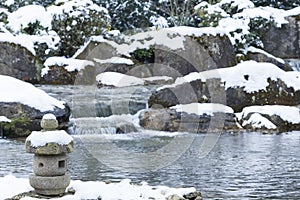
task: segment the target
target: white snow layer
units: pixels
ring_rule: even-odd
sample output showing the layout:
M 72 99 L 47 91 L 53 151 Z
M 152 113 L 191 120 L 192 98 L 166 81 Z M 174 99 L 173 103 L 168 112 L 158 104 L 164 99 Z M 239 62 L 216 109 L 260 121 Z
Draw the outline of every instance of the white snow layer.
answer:
M 283 120 L 293 124 L 297 124 L 300 123 L 300 108 L 295 107 L 291 106 L 275 105 L 265 105 L 263 106 L 255 106 L 245 107 L 239 115 L 239 118 L 242 118 L 246 116 L 251 113 L 256 113 L 268 115 L 270 116 L 275 115 L 279 116 Z
M 132 60 L 120 57 L 112 57 L 112 58 L 100 60 L 101 59 L 94 58 L 94 61 L 101 64 L 119 64 L 134 65 L 134 62 Z
M 54 114 L 50 113 L 46 114 L 42 117 L 42 119 L 51 120 L 56 120 L 56 116 Z
M 105 72 L 96 76 L 96 80 L 100 83 L 104 85 L 119 87 L 124 87 L 138 85 L 144 85 L 144 81 L 143 79 L 132 76 L 127 75 L 115 72 Z
M 260 53 L 265 55 L 266 56 L 270 58 L 272 58 L 283 64 L 286 62 L 282 59 L 277 57 L 276 57 L 261 49 L 256 48 L 252 46 L 249 47 L 245 49 L 245 54 L 248 52 L 256 53 Z
M 31 146 L 34 147 L 44 146 L 48 143 L 56 143 L 60 145 L 66 145 L 70 144 L 73 140 L 73 139 L 66 131 L 62 130 L 56 130 L 54 131 L 44 131 L 46 132 L 40 131 L 33 131 L 26 139 L 26 141 L 30 141 L 31 142 Z
M 248 120 L 243 121 L 242 126 L 245 127 L 246 125 L 250 125 L 254 128 L 259 128 L 257 129 L 263 128 L 272 129 L 276 129 L 277 127 L 277 126 L 266 118 L 261 115 L 262 114 L 257 113 L 253 113 Z
M 72 58 L 60 57 L 49 57 L 44 63 L 44 67 L 41 72 L 41 76 L 44 76 L 49 72 L 50 68 L 48 67 L 57 65 L 58 66 L 63 66 L 67 71 L 71 72 L 76 70 L 79 71 L 83 69 L 87 66 L 94 66 L 94 63 L 90 61 L 85 60 L 81 60 Z
M 11 121 L 11 120 L 4 116 L 0 116 L 0 122 L 6 122 L 10 123 Z
M 62 110 L 65 106 L 63 101 L 60 101 L 50 96 L 45 92 L 33 86 L 32 84 L 24 82 L 15 78 L 7 76 L 1 75 L 0 76 L 0 102 L 15 102 L 24 104 L 39 110 L 43 112 L 48 111 L 53 111 L 55 107 L 61 108 Z
M 182 104 L 170 107 L 170 109 L 174 109 L 178 112 L 184 112 L 190 114 L 202 115 L 206 114 L 212 116 L 215 114 L 213 113 L 234 113 L 233 109 L 225 105 L 214 103 L 192 103 L 190 104 Z
M 282 80 L 288 87 L 292 87 L 296 90 L 300 90 L 300 72 L 286 72 L 282 70 L 275 65 L 270 63 L 259 63 L 255 61 L 245 61 L 233 67 L 217 69 L 201 72 L 194 72 L 187 75 L 183 77 L 177 78 L 174 84 L 168 85 L 158 88 L 160 90 L 166 88 L 171 88 L 184 83 L 190 82 L 196 80 L 200 80 L 204 82 L 208 79 L 215 78 L 220 78 L 225 85 L 225 89 L 241 87 L 242 88 L 249 93 L 254 92 L 265 89 L 269 85 L 268 78 L 275 81 L 278 79 Z
M 197 191 L 193 187 L 189 188 L 172 188 L 164 186 L 149 186 L 147 183 L 143 182 L 139 185 L 133 185 L 129 179 L 125 179 L 118 183 L 114 183 L 106 184 L 105 182 L 95 181 L 84 182 L 79 180 L 72 180 L 69 187 L 73 187 L 77 192 L 73 195 L 69 195 L 62 197 L 58 197 L 54 199 L 67 200 L 97 199 L 101 197 L 102 200 L 141 200 L 148 199 L 161 200 L 165 200 L 169 196 L 176 194 L 181 197 L 185 194 Z M 17 178 L 13 176 L 9 175 L 4 177 L 0 177 L 0 189 L 1 187 L 0 199 L 4 199 L 13 197 L 15 195 L 33 190 L 29 183 L 29 180 L 24 178 Z M 30 197 L 26 197 L 21 200 L 36 200 L 38 199 Z M 10 187 L 13 185 L 15 187 Z
M 41 26 L 51 29 L 52 15 L 46 11 L 46 10 L 43 6 L 35 5 L 29 5 L 22 7 L 17 10 L 9 15 L 8 16 L 8 22 L 7 26 L 11 28 L 16 33 L 25 28 L 30 24 L 35 24 L 33 23 L 39 22 Z

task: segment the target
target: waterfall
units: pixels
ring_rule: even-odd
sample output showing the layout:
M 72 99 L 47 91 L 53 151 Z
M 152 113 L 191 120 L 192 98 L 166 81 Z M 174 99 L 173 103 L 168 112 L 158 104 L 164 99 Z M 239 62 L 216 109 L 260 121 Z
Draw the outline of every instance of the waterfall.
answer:
M 286 59 L 285 61 L 291 66 L 294 71 L 300 71 L 300 58 L 298 59 Z
M 120 134 L 124 133 L 137 132 L 137 128 L 134 124 L 134 120 L 132 116 L 130 115 L 113 115 L 109 117 L 98 118 L 100 117 L 80 118 L 76 118 L 71 120 L 71 125 L 69 129 L 69 133 L 76 135 L 83 135 L 104 134 Z

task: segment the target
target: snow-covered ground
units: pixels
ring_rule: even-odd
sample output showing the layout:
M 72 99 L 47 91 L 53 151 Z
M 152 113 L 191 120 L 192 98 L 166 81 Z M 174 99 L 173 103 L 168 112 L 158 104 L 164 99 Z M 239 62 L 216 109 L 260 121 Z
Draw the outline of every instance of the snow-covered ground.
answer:
M 63 101 L 60 101 L 50 96 L 45 92 L 37 88 L 31 84 L 29 83 L 24 82 L 15 78 L 3 75 L 0 75 L 0 102 L 14 102 L 24 104 L 39 110 L 43 112 L 48 111 L 53 111 L 55 107 L 61 108 L 61 109 L 65 108 L 64 103 Z
M 226 89 L 230 88 L 243 87 L 245 91 L 249 93 L 254 92 L 265 89 L 269 85 L 268 78 L 275 81 L 278 79 L 282 80 L 288 87 L 292 87 L 296 90 L 300 90 L 300 72 L 286 72 L 282 70 L 275 65 L 270 63 L 259 63 L 255 61 L 245 61 L 233 67 L 211 70 L 198 73 L 199 72 L 194 72 L 187 75 L 183 77 L 177 78 L 174 84 L 168 85 L 158 88 L 160 90 L 166 88 L 176 87 L 178 85 L 196 80 L 200 80 L 204 82 L 208 79 L 213 78 L 220 78 L 222 82 L 224 82 Z
M 164 200 L 171 195 L 176 194 L 181 197 L 185 194 L 196 191 L 196 188 L 171 188 L 164 186 L 150 186 L 144 182 L 138 185 L 132 184 L 130 180 L 125 179 L 118 183 L 112 183 L 108 184 L 99 181 L 95 182 L 89 181 L 90 182 L 85 182 L 78 180 L 71 181 L 70 187 L 74 188 L 76 192 L 74 195 L 69 195 L 62 197 L 54 198 L 52 199 L 69 200 L 96 199 L 100 196 L 102 200 L 140 200 L 145 199 Z M 0 199 L 10 198 L 21 193 L 26 192 L 33 190 L 33 189 L 29 184 L 29 180 L 25 178 L 17 178 L 13 176 L 9 175 L 4 177 L 0 177 L 0 186 L 1 190 L 0 195 Z M 38 198 L 26 197 L 21 200 L 36 200 Z
M 233 109 L 227 106 L 221 104 L 213 103 L 190 103 L 192 104 L 177 105 L 169 108 L 174 109 L 178 112 L 184 112 L 189 114 L 204 115 L 204 114 L 212 116 L 215 115 L 213 114 L 218 112 L 223 113 L 234 113 Z

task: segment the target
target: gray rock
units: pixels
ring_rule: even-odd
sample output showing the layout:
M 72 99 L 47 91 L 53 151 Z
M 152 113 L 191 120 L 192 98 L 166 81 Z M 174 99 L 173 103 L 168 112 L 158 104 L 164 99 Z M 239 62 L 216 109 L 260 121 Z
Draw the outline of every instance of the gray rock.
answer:
M 266 32 L 262 38 L 265 50 L 275 56 L 278 57 L 285 59 L 294 58 L 299 58 L 300 52 L 300 39 L 299 41 L 300 33 L 300 15 L 296 16 L 293 16 L 287 17 L 287 19 L 289 23 L 288 24 L 284 24 L 280 27 L 277 27 L 273 26 Z
M 67 175 L 59 176 L 47 177 L 32 175 L 29 177 L 30 185 L 34 188 L 36 193 L 42 195 L 53 196 L 62 195 L 64 194 L 66 189 L 70 183 L 70 175 L 66 174 Z
M 240 128 L 237 122 L 235 115 L 230 113 L 216 113 L 212 116 L 204 114 L 199 116 L 194 114 L 190 114 L 183 112 L 178 112 L 172 109 L 152 109 L 146 110 L 141 112 L 139 116 L 141 126 L 146 129 L 175 132 L 177 131 L 188 132 L 200 133 L 205 132 L 218 132 L 223 130 L 234 131 L 240 131 Z
M 200 192 L 196 191 L 197 192 L 192 192 L 188 194 L 183 195 L 184 198 L 190 200 L 202 200 L 202 194 Z
M 258 62 L 267 62 L 275 64 L 277 66 L 283 70 L 288 71 L 293 71 L 292 66 L 291 66 L 286 62 L 283 63 L 278 61 L 277 59 L 270 57 L 269 57 L 266 55 L 261 53 L 253 52 L 248 52 L 246 56 L 247 60 L 254 60 Z
M 39 81 L 39 76 L 38 72 L 41 68 L 42 66 L 41 64 L 35 56 L 25 48 L 19 45 L 6 42 L 0 42 L 0 74 L 2 75 L 6 75 L 14 77 L 27 82 L 36 83 Z
M 235 51 L 227 36 L 210 36 L 204 35 L 200 37 L 185 37 L 184 48 L 185 49 L 171 50 L 166 47 L 162 46 L 157 46 L 155 49 L 155 65 L 159 65 L 156 71 L 154 69 L 153 75 L 163 75 L 175 77 L 183 76 L 188 74 L 192 72 L 199 72 L 208 70 L 213 69 L 227 67 L 232 66 L 236 64 L 235 55 Z

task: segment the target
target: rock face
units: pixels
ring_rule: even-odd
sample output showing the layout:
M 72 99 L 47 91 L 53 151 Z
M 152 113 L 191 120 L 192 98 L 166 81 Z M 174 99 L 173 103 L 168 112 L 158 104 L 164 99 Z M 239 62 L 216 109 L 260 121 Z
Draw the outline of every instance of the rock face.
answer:
M 186 75 L 192 72 L 199 72 L 208 70 L 213 69 L 227 67 L 232 66 L 236 64 L 235 57 L 235 52 L 233 47 L 228 37 L 219 35 L 215 36 L 211 36 L 203 35 L 203 36 L 194 38 L 185 36 L 184 48 L 176 50 L 171 50 L 166 47 L 162 46 L 157 46 L 155 49 L 155 63 L 166 67 L 160 67 L 160 75 L 166 75 L 175 77 L 182 76 Z
M 212 79 L 212 80 L 204 82 L 200 80 L 196 80 L 189 83 L 185 83 L 177 86 L 173 88 L 167 88 L 154 92 L 151 96 L 149 100 L 149 107 L 154 106 L 158 104 L 164 107 L 170 107 L 179 104 L 186 104 L 196 102 L 203 103 L 210 102 L 217 103 L 221 103 L 225 104 L 234 109 L 235 112 L 240 112 L 245 107 L 253 105 L 263 105 L 270 104 L 289 105 L 294 106 L 300 104 L 300 90 L 295 91 L 294 88 L 290 88 L 282 81 L 278 79 L 277 81 L 272 80 L 268 79 L 268 84 L 266 90 L 261 90 L 254 92 L 249 93 L 241 87 L 224 89 L 222 81 L 221 83 L 219 79 Z M 220 99 L 216 98 L 220 96 Z
M 44 114 L 48 113 L 52 113 L 56 116 L 61 128 L 66 128 L 68 123 L 71 112 L 69 106 L 66 104 L 64 109 L 56 108 L 52 111 L 42 112 L 34 108 L 18 103 L 8 103 L 0 102 L 0 110 L 1 114 L 12 120 L 11 123 L 4 124 L 2 128 L 4 136 L 11 138 L 20 137 L 25 137 L 29 135 L 33 131 L 37 131 L 41 130 L 40 123 L 42 118 Z
M 35 56 L 25 48 L 18 45 L 6 42 L 0 42 L 0 74 L 2 75 L 6 75 L 14 77 L 19 79 L 25 81 L 33 83 L 37 83 L 39 79 L 38 72 L 42 66 L 41 67 L 39 63 Z
M 300 15 L 296 16 L 292 16 L 287 18 L 287 19 L 289 23 L 287 24 L 283 24 L 281 28 L 273 27 L 271 27 L 269 31 L 263 36 L 262 40 L 264 44 L 264 49 L 268 52 L 277 57 L 283 58 L 284 59 L 295 58 L 299 58 L 300 54 Z
M 174 132 L 178 131 L 198 133 L 205 132 L 210 131 L 208 132 L 213 132 L 225 130 L 235 130 L 235 131 L 240 129 L 237 123 L 235 115 L 230 113 L 214 113 L 213 116 L 205 114 L 202 115 L 190 114 L 183 112 L 178 112 L 172 109 L 150 109 L 141 112 L 139 117 L 141 126 L 146 129 L 156 130 L 161 131 L 169 131 Z

